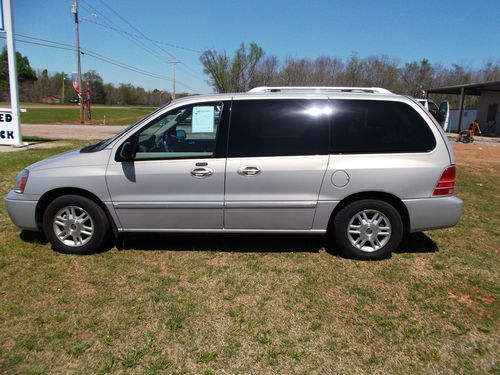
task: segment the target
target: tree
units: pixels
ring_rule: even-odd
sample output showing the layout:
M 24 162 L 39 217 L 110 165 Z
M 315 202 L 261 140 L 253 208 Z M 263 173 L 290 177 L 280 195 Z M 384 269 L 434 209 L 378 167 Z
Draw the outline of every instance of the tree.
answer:
M 264 55 L 264 50 L 255 43 L 251 43 L 248 53 L 244 43 L 236 50 L 233 58 L 228 57 L 225 51 L 219 52 L 212 50 L 207 50 L 202 53 L 200 60 L 204 67 L 204 71 L 209 77 L 209 81 L 215 91 L 220 93 L 227 92 L 240 92 L 247 91 L 250 87 L 250 83 L 253 79 L 256 73 L 258 64 Z
M 86 89 L 89 79 L 91 83 L 91 104 L 106 104 L 106 91 L 105 91 L 102 77 L 94 70 L 90 70 L 82 75 L 82 84 Z
M 31 84 L 37 80 L 36 74 L 30 65 L 29 60 L 27 57 L 16 51 L 16 57 L 17 75 L 18 81 L 23 87 L 23 84 Z M 7 51 L 4 47 L 0 56 L 0 97 L 2 97 L 2 101 L 6 97 L 9 89 L 9 75 L 8 60 Z

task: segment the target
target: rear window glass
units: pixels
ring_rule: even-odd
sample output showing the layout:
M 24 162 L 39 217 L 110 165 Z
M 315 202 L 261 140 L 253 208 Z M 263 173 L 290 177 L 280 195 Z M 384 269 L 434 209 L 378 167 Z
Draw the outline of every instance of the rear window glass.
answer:
M 410 106 L 401 102 L 366 100 L 333 100 L 332 126 L 330 148 L 330 152 L 338 154 L 371 153 L 423 152 L 429 151 L 435 148 L 436 142 L 433 133 L 423 118 Z

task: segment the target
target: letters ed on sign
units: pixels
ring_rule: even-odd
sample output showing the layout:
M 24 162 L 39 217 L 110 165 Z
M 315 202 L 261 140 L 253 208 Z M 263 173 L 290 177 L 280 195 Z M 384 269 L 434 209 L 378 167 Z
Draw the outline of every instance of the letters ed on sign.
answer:
M 20 143 L 18 130 L 16 124 L 13 120 L 15 115 L 8 109 L 0 109 L 0 144 L 7 145 L 15 145 Z

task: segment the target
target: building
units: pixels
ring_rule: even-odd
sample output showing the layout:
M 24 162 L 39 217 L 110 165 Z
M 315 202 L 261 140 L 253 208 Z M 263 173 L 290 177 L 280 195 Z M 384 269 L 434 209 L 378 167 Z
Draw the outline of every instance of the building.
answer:
M 480 125 L 483 135 L 496 136 L 500 134 L 500 81 L 493 81 L 481 83 L 460 85 L 429 89 L 426 94 L 428 99 L 429 94 L 443 94 L 460 95 L 458 121 L 458 126 L 454 127 L 457 132 L 467 128 L 470 122 L 475 119 L 464 119 L 464 100 L 467 95 L 479 96 L 477 107 L 476 118 Z
M 56 103 L 60 103 L 62 102 L 60 97 L 55 95 L 49 95 L 47 96 L 42 98 L 42 102 L 45 103 L 49 103 L 51 104 Z

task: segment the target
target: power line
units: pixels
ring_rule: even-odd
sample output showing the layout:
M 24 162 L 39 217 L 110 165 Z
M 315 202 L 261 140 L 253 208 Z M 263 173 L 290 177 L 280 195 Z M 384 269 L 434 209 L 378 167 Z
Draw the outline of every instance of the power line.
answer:
M 165 63 L 165 58 L 160 54 L 157 51 L 153 50 L 147 46 L 140 40 L 138 38 L 146 39 L 152 41 L 152 40 L 146 37 L 141 37 L 136 34 L 131 33 L 123 29 L 114 21 L 108 17 L 103 13 L 98 11 L 95 7 L 90 4 L 85 0 L 80 0 L 87 4 L 87 6 L 80 4 L 85 10 L 89 12 L 97 15 L 102 17 L 103 22 L 96 21 L 89 18 L 85 19 L 86 22 L 89 22 L 114 31 L 119 34 L 126 39 L 133 43 L 153 56 L 163 63 Z M 186 89 L 195 92 L 196 90 L 181 81 L 177 80 L 178 83 Z M 188 72 L 188 74 L 197 79 L 205 80 L 204 79 L 194 74 Z M 184 48 L 183 46 L 178 48 Z M 162 43 L 157 41 L 155 42 Z
M 137 28 L 131 23 L 110 6 L 103 1 L 104 0 L 99 0 L 106 8 L 112 12 L 124 22 L 133 29 L 140 34 L 143 38 L 147 40 L 161 50 L 172 58 L 179 61 L 186 68 L 192 72 L 196 75 L 199 73 L 190 67 L 181 60 L 171 53 L 160 46 L 157 42 L 150 38 L 145 35 L 141 30 Z
M 173 44 L 157 40 L 152 39 L 147 37 L 129 32 L 120 28 L 107 25 L 96 21 L 91 19 L 85 19 L 85 22 L 90 22 L 103 27 L 110 29 L 119 33 L 125 34 L 131 37 L 136 38 L 140 38 L 151 42 L 157 44 L 162 44 L 166 46 L 199 54 L 203 53 L 202 51 Z
M 106 62 L 109 64 L 114 65 L 133 72 L 147 76 L 167 81 L 172 81 L 172 79 L 158 74 L 142 70 L 142 69 L 134 67 L 124 63 L 118 62 L 114 62 L 112 59 L 92 53 L 92 52 L 86 50 L 82 52 L 83 54 L 101 61 Z M 35 45 L 64 50 L 67 50 L 72 52 L 76 52 L 76 48 L 72 47 L 67 47 L 48 44 L 39 42 L 35 42 L 27 40 L 16 38 L 17 42 Z M 5 36 L 0 35 L 0 39 L 5 39 Z
M 82 47 L 81 49 L 83 54 L 102 60 L 107 60 L 106 62 L 117 64 L 134 70 L 139 73 L 144 73 L 148 75 L 154 75 L 156 78 L 160 78 L 168 81 L 172 81 L 172 79 L 158 74 L 147 71 L 119 61 L 115 59 L 111 58 L 90 50 Z M 73 51 L 77 51 L 73 46 L 69 44 L 52 41 L 46 39 L 38 38 L 20 34 L 15 34 L 17 36 L 41 42 L 51 43 L 57 45 L 66 46 L 70 48 L 60 48 L 63 49 L 67 49 Z M 57 47 L 41 43 L 31 43 L 49 47 Z M 30 42 L 17 39 L 22 42 L 28 43 Z
M 116 26 L 116 31 L 120 33 L 124 38 L 130 41 L 142 49 L 148 52 L 155 57 L 161 61 L 164 62 L 163 56 L 147 47 L 142 43 L 134 38 L 126 34 L 126 32 L 120 28 L 114 21 L 110 19 L 105 15 L 99 12 L 93 7 L 84 0 L 83 0 L 90 8 L 90 10 L 84 6 L 83 6 L 86 10 L 100 15 L 104 18 L 105 22 L 111 23 L 111 24 Z M 112 29 L 112 26 L 109 26 L 102 23 L 99 23 L 95 21 L 90 19 L 86 19 L 85 21 L 90 22 L 95 24 Z

